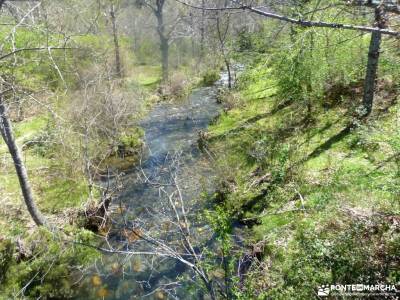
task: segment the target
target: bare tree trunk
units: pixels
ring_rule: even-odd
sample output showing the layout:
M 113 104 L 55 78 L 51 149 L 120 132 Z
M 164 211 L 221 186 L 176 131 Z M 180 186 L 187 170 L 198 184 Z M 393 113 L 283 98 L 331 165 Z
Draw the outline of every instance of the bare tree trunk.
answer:
M 160 43 L 161 41 L 160 47 L 162 58 L 162 81 L 164 82 L 168 81 L 169 73 L 169 46 L 168 39 L 163 36 L 160 35 Z
M 225 57 L 225 53 L 224 55 L 224 59 L 228 74 L 228 88 L 231 89 L 232 87 L 232 76 L 231 67 L 230 65 L 229 58 Z
M 371 33 L 371 38 L 369 48 L 367 67 L 366 71 L 366 75 L 364 83 L 363 108 L 364 108 L 363 116 L 367 116 L 371 113 L 373 104 L 374 96 L 376 85 L 377 74 L 379 59 L 382 36 L 381 32 L 375 31 Z M 380 6 L 375 9 L 375 18 L 376 24 L 379 28 L 384 29 L 386 28 L 386 21 L 385 16 L 384 7 Z
M 202 11 L 201 18 L 200 37 L 200 62 L 202 62 L 204 58 L 204 51 L 205 33 L 205 0 L 202 0 Z
M 5 106 L 2 98 L 0 95 L 0 132 L 7 146 L 12 157 L 18 178 L 25 203 L 30 214 L 35 223 L 39 226 L 46 225 L 46 220 L 36 206 L 33 195 L 32 189 L 29 182 L 27 171 L 24 164 L 23 165 L 22 156 L 13 136 L 11 124 L 8 118 Z
M 166 35 L 165 32 L 165 27 L 163 15 L 163 3 L 160 3 L 155 14 L 156 14 L 157 20 L 157 30 L 160 40 L 160 47 L 162 62 L 162 81 L 165 82 L 168 80 L 169 68 L 169 40 Z
M 122 77 L 121 68 L 120 49 L 119 44 L 117 27 L 116 22 L 115 9 L 114 4 L 111 4 L 110 9 L 110 13 L 112 25 L 113 34 L 115 53 L 116 73 L 118 77 Z
M 229 30 L 229 25 L 230 19 L 228 14 L 228 16 L 227 25 L 224 32 L 221 31 L 220 17 L 219 12 L 216 19 L 217 24 L 216 24 L 219 42 L 221 51 L 224 61 L 228 74 L 228 88 L 231 89 L 232 87 L 232 75 L 230 61 L 228 56 L 226 52 L 225 43 L 226 38 L 228 30 Z
M 143 1 L 143 4 L 147 6 L 153 13 L 157 20 L 157 25 L 156 29 L 160 39 L 160 48 L 162 63 L 162 82 L 167 82 L 169 75 L 169 46 L 170 34 L 166 33 L 166 25 L 164 22 L 164 13 L 163 11 L 166 0 L 156 0 L 155 3 L 151 3 L 151 1 Z

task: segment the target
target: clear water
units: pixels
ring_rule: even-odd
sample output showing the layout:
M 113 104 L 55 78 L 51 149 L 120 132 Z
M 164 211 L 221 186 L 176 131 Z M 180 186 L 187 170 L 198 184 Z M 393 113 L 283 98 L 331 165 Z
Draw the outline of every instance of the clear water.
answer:
M 109 244 L 103 243 L 102 247 L 123 251 L 159 251 L 160 248 L 149 242 L 149 238 L 162 241 L 177 252 L 185 253 L 181 243 L 175 216 L 167 196 L 177 190 L 176 186 L 171 184 L 175 176 L 180 190 L 189 221 L 193 241 L 199 248 L 212 240 L 212 232 L 199 217 L 199 213 L 205 206 L 203 195 L 213 191 L 214 173 L 209 159 L 197 148 L 198 131 L 205 129 L 208 125 L 219 113 L 220 109 L 216 97 L 218 87 L 224 84 L 227 79 L 224 73 L 221 80 L 216 86 L 198 88 L 182 103 L 157 105 L 140 124 L 145 131 L 146 150 L 140 166 L 132 168 L 122 177 L 121 184 L 122 188 L 118 198 L 112 204 L 112 223 L 108 240 Z M 184 264 L 173 258 L 148 255 L 105 254 L 92 268 L 84 271 L 84 276 L 78 286 L 82 292 L 81 299 L 202 299 L 203 295 L 194 282 L 195 276 Z M 172 200 L 176 205 L 180 215 L 182 211 L 180 203 L 176 197 Z

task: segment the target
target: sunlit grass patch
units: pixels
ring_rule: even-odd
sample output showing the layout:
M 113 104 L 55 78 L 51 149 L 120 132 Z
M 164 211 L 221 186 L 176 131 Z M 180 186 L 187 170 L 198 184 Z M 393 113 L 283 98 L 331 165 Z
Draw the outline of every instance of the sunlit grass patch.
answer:
M 65 208 L 77 207 L 87 200 L 88 194 L 88 190 L 86 181 L 80 173 L 76 171 L 76 176 L 73 180 L 63 173 L 62 167 L 56 165 L 54 159 L 43 155 L 34 148 L 27 148 L 22 146 L 33 139 L 44 130 L 48 124 L 48 116 L 44 114 L 32 117 L 21 122 L 15 123 L 14 130 L 17 143 L 21 150 L 22 157 L 28 172 L 28 176 L 34 192 L 34 196 L 40 209 L 47 213 L 56 213 Z M 2 201 L 11 213 L 7 215 L 2 215 L 1 222 L 16 222 L 16 219 L 28 221 L 23 201 L 19 183 L 15 170 L 12 159 L 4 143 L 0 147 L 1 158 L 0 169 L 0 189 L 2 196 Z M 22 214 L 16 215 L 14 213 L 22 208 Z M 12 231 L 12 225 L 7 228 Z
M 161 67 L 157 65 L 158 66 L 144 65 L 137 65 L 139 66 L 134 66 L 133 70 L 131 71 L 132 73 L 130 77 L 130 80 L 144 87 L 149 87 L 149 88 L 153 87 L 159 83 L 160 83 L 161 79 Z
M 44 115 L 35 116 L 31 118 L 25 120 L 21 122 L 15 123 L 14 133 L 17 138 L 22 137 L 26 138 L 31 136 L 41 130 L 45 128 L 48 123 L 48 119 L 45 113 Z
M 62 211 L 63 208 L 78 207 L 88 199 L 88 186 L 85 180 L 62 178 L 50 178 L 39 181 L 40 180 L 35 180 L 35 186 L 39 196 L 38 199 L 38 205 L 46 212 L 56 213 Z

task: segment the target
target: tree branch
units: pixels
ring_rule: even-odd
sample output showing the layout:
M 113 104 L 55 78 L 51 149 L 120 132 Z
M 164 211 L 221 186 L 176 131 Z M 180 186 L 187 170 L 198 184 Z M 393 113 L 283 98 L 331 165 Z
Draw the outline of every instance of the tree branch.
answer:
M 304 27 L 312 27 L 329 28 L 349 30 L 359 31 L 366 32 L 378 32 L 382 34 L 387 35 L 393 36 L 400 39 L 400 32 L 387 29 L 383 29 L 376 27 L 372 27 L 356 25 L 345 24 L 339 23 L 333 23 L 318 21 L 311 21 L 291 18 L 286 16 L 264 11 L 258 8 L 246 5 L 240 5 L 236 7 L 212 8 L 205 8 L 190 4 L 180 0 L 175 0 L 177 2 L 192 8 L 197 9 L 209 11 L 239 10 L 249 11 L 267 18 L 275 19 L 286 22 L 298 25 Z
M 35 47 L 33 48 L 23 48 L 17 49 L 4 55 L 0 57 L 0 60 L 2 60 L 17 53 L 25 51 L 38 51 L 47 50 L 45 51 L 54 50 L 66 50 L 77 49 L 79 48 L 67 47 Z

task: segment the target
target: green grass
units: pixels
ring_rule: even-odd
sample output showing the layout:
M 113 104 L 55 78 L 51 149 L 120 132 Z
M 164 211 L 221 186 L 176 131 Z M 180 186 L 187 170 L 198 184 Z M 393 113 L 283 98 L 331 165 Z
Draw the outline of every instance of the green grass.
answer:
M 37 184 L 38 186 L 37 188 L 40 192 L 41 197 L 38 203 L 41 208 L 46 212 L 55 213 L 61 212 L 65 208 L 73 208 L 78 207 L 88 199 L 88 189 L 87 184 L 84 180 L 80 180 L 63 178 L 55 178 L 57 179 L 45 180 Z
M 74 208 L 78 207 L 87 200 L 88 194 L 87 183 L 78 171 L 73 179 L 64 174 L 62 166 L 57 165 L 56 159 L 41 155 L 42 154 L 34 149 L 25 149 L 22 153 L 25 165 L 28 171 L 28 174 L 39 208 L 47 214 L 49 213 L 56 214 L 67 208 Z M 11 158 L 3 141 L 1 141 L 0 146 L 1 153 L 4 158 L 3 162 L 0 166 L 0 190 L 3 197 L 2 201 L 6 207 L 5 212 L 0 218 L 2 223 L 13 222 L 17 224 L 22 220 L 28 220 L 21 194 L 19 183 Z M 48 118 L 46 114 L 42 115 L 38 115 L 14 124 L 16 140 L 20 148 L 26 142 L 33 139 L 48 127 Z M 22 216 L 14 213 L 20 208 L 22 208 Z M 12 226 L 7 226 L 0 231 L 12 230 Z
M 20 138 L 27 139 L 31 137 L 36 134 L 40 131 L 44 129 L 48 123 L 48 119 L 46 114 L 43 115 L 37 116 L 36 116 L 26 119 L 22 122 L 16 123 L 15 125 L 14 132 L 16 139 Z
M 132 73 L 130 77 L 130 82 L 134 83 L 141 86 L 151 89 L 153 88 L 160 83 L 161 79 L 161 67 L 157 65 L 156 66 L 146 65 L 138 65 L 133 67 Z
M 258 75 L 257 67 L 244 74 L 244 84 L 240 84 L 235 93 L 240 95 L 239 105 L 220 117 L 216 124 L 209 127 L 209 135 L 222 136 L 210 145 L 219 158 L 217 166 L 224 180 L 235 187 L 226 190 L 225 206 L 233 217 L 259 219 L 259 224 L 252 227 L 252 239 L 266 243 L 264 259 L 268 269 L 249 273 L 248 288 L 267 297 L 283 299 L 305 299 L 312 296 L 317 285 L 338 282 L 372 282 L 377 279 L 395 283 L 399 278 L 379 256 L 380 246 L 388 257 L 400 249 L 399 235 L 394 233 L 389 216 L 398 216 L 400 212 L 399 190 L 400 158 L 394 156 L 400 152 L 400 132 L 396 126 L 400 104 L 394 104 L 386 113 L 378 115 L 377 111 L 365 122 L 315 156 L 307 157 L 316 149 L 337 135 L 349 124 L 351 117 L 341 106 L 325 110 L 317 104 L 314 105 L 311 124 L 307 124 L 304 118 L 306 112 L 301 102 L 296 102 L 251 124 L 247 124 L 243 130 L 237 130 L 246 120 L 273 110 L 278 102 L 273 92 L 256 92 L 274 85 L 273 76 L 266 80 L 264 75 Z M 275 182 L 251 186 L 255 179 L 270 172 Z M 245 206 L 266 187 L 269 191 L 250 207 Z M 367 238 L 364 234 L 372 228 L 379 228 Z M 262 287 L 262 282 L 267 282 L 268 290 Z M 274 176 L 283 172 L 283 179 Z M 374 276 L 366 278 L 370 271 Z M 251 174 L 258 169 L 258 175 Z

